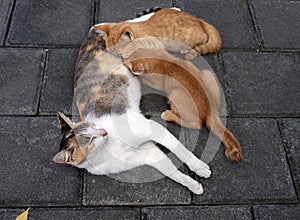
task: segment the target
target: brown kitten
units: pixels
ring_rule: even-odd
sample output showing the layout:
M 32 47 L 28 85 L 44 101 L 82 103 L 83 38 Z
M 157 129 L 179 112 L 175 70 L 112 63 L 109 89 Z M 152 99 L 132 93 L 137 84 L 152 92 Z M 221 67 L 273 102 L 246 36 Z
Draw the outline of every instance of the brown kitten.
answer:
M 204 123 L 211 129 L 216 136 L 220 138 L 226 147 L 225 154 L 227 158 L 238 162 L 242 160 L 242 151 L 239 143 L 228 129 L 226 129 L 222 123 L 218 112 L 220 104 L 220 94 L 218 84 L 212 72 L 208 70 L 198 70 L 191 62 L 177 58 L 163 50 L 155 49 L 139 49 L 123 62 L 135 75 L 141 75 L 141 79 L 143 83 L 155 89 L 164 91 L 168 97 L 171 110 L 167 110 L 160 116 L 165 120 L 170 121 L 182 126 L 195 129 L 200 129 Z
M 222 46 L 222 43 L 220 35 L 217 29 L 203 20 L 185 12 L 167 8 L 160 10 L 147 20 L 142 22 L 130 22 L 110 23 L 102 25 L 96 25 L 94 28 L 105 33 L 107 48 L 112 49 L 116 44 L 120 47 L 126 46 L 127 42 L 137 38 L 148 37 L 153 37 L 167 39 L 179 42 L 193 49 L 186 55 L 186 59 L 192 59 L 199 54 L 215 53 L 219 52 Z M 186 53 L 187 51 L 180 50 L 181 53 Z

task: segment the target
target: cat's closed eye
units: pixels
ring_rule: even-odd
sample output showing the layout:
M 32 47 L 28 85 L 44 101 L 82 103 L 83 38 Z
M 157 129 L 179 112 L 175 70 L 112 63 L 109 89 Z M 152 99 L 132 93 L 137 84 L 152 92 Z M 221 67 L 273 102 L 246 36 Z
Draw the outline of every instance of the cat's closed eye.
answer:
M 79 146 L 81 146 L 86 147 L 90 145 L 96 137 L 94 136 L 85 136 L 81 135 L 77 138 L 77 142 Z

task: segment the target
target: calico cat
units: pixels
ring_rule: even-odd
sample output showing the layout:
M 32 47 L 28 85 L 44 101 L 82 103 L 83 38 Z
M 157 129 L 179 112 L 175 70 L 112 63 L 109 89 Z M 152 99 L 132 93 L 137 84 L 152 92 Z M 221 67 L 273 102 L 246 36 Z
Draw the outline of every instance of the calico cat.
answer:
M 219 86 L 212 72 L 208 70 L 199 70 L 189 61 L 180 59 L 161 49 L 138 49 L 128 58 L 124 60 L 124 64 L 130 69 L 133 74 L 141 76 L 140 78 L 143 83 L 155 89 L 165 92 L 168 97 L 171 110 L 167 110 L 161 114 L 162 119 L 173 122 L 188 128 L 200 129 L 204 123 L 223 142 L 226 147 L 225 156 L 230 159 L 238 162 L 242 160 L 242 151 L 239 143 L 230 131 L 224 127 L 219 116 L 220 97 Z
M 105 38 L 102 33 L 92 29 L 89 33 L 87 39 L 81 47 L 78 58 L 75 75 L 74 90 L 75 97 L 80 114 L 81 121 L 77 123 L 73 122 L 62 113 L 58 113 L 58 119 L 63 136 L 60 145 L 61 149 L 53 158 L 53 162 L 68 164 L 81 168 L 86 168 L 91 174 L 102 175 L 116 173 L 132 169 L 139 166 L 146 165 L 152 166 L 165 175 L 177 182 L 187 187 L 193 192 L 200 195 L 203 191 L 202 185 L 190 177 L 180 172 L 171 161 L 154 143 L 159 143 L 171 151 L 193 171 L 198 175 L 207 178 L 212 174 L 209 167 L 188 150 L 165 128 L 159 124 L 151 120 L 146 119 L 140 112 L 139 106 L 141 94 L 140 83 L 122 63 L 122 59 L 112 54 L 106 50 L 106 43 Z
M 128 43 L 134 39 L 145 37 L 154 37 L 160 39 L 166 39 L 179 42 L 191 49 L 189 52 L 185 49 L 179 48 L 178 50 L 183 53 L 189 53 L 184 57 L 187 59 L 192 59 L 199 54 L 215 53 L 219 52 L 222 46 L 222 41 L 218 30 L 213 26 L 201 19 L 195 17 L 188 13 L 173 9 L 165 8 L 151 14 L 150 19 L 140 22 L 131 22 L 109 23 L 97 25 L 94 26 L 95 29 L 104 32 L 107 40 L 107 48 L 116 52 L 122 51 L 122 50 Z

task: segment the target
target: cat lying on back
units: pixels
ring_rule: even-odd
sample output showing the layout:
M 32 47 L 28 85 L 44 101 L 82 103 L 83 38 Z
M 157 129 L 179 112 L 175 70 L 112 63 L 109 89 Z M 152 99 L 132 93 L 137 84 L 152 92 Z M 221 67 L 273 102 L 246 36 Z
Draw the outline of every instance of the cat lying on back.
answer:
M 161 49 L 138 49 L 128 58 L 124 60 L 125 65 L 130 69 L 133 74 L 142 76 L 140 78 L 143 83 L 155 89 L 165 92 L 168 97 L 171 110 L 167 110 L 160 115 L 164 120 L 173 122 L 188 128 L 200 129 L 204 123 L 223 142 L 226 147 L 225 154 L 227 158 L 238 162 L 242 160 L 242 151 L 239 143 L 230 131 L 224 127 L 219 116 L 220 94 L 218 84 L 212 72 L 208 70 L 199 70 L 190 62 L 186 60 L 182 60 Z
M 222 46 L 222 43 L 220 35 L 217 29 L 203 20 L 195 17 L 190 14 L 174 9 L 165 8 L 167 9 L 162 9 L 154 13 L 148 20 L 140 22 L 131 22 L 109 23 L 97 25 L 94 26 L 95 29 L 101 31 L 105 34 L 107 41 L 107 48 L 111 50 L 115 50 L 117 53 L 123 49 L 133 39 L 145 37 L 154 37 L 160 39 L 167 39 L 179 42 L 183 45 L 187 45 L 187 48 L 178 47 L 177 50 L 183 53 L 187 53 L 186 49 L 191 48 L 190 52 L 186 55 L 186 59 L 192 59 L 199 54 L 215 53 L 219 52 Z M 168 45 L 164 46 L 168 48 Z
M 81 47 L 78 57 L 74 82 L 74 93 L 81 119 L 79 123 L 74 123 L 64 115 L 62 113 L 58 113 L 59 124 L 63 135 L 60 146 L 60 151 L 54 156 L 53 160 L 58 163 L 63 163 L 86 169 L 92 174 L 101 175 L 121 172 L 132 169 L 139 166 L 146 165 L 152 166 L 168 177 L 181 184 L 188 187 L 191 191 L 200 195 L 203 191 L 202 185 L 190 177 L 180 172 L 171 161 L 154 143 L 159 143 L 171 151 L 193 171 L 198 175 L 206 178 L 210 176 L 211 172 L 208 166 L 187 149 L 165 128 L 159 124 L 151 120 L 146 119 L 140 112 L 139 106 L 141 94 L 140 83 L 122 63 L 122 59 L 112 54 L 106 50 L 105 39 L 102 34 L 93 29 L 90 32 L 86 41 Z

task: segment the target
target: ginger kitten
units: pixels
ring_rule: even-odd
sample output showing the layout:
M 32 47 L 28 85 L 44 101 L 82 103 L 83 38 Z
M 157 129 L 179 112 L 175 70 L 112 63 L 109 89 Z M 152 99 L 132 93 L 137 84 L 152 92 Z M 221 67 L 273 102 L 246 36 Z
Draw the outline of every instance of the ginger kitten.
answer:
M 125 59 L 124 64 L 130 69 L 133 74 L 141 76 L 141 81 L 145 84 L 151 87 L 165 92 L 168 97 L 171 110 L 167 110 L 160 116 L 165 120 L 170 121 L 188 128 L 200 129 L 204 123 L 223 142 L 226 147 L 225 156 L 230 159 L 238 162 L 242 160 L 242 151 L 239 143 L 232 134 L 222 123 L 218 112 L 220 104 L 220 94 L 218 84 L 212 72 L 208 70 L 198 70 L 191 62 L 177 58 L 162 49 L 137 49 L 129 58 Z M 201 78 L 200 84 L 197 79 Z
M 166 8 L 154 13 L 148 20 L 140 22 L 129 22 L 111 23 L 96 25 L 94 27 L 95 29 L 103 32 L 107 40 L 107 48 L 113 50 L 120 51 L 131 41 L 137 38 L 148 37 L 154 37 L 160 39 L 170 40 L 179 42 L 192 50 L 186 52 L 186 49 L 178 48 L 182 53 L 188 53 L 185 58 L 188 59 L 192 59 L 199 54 L 218 53 L 222 46 L 221 36 L 216 28 L 203 20 L 185 12 L 174 9 Z M 112 48 L 117 45 L 117 48 Z

